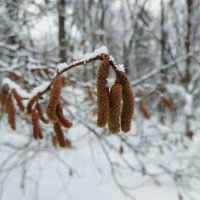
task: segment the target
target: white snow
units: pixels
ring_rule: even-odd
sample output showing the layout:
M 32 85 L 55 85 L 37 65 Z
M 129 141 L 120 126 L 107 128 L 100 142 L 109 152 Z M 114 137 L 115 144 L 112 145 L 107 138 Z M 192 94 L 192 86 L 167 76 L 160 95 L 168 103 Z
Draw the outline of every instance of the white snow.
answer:
M 186 91 L 184 87 L 183 86 L 171 83 L 168 83 L 166 86 L 168 92 L 171 94 L 175 95 L 180 94 L 181 96 L 181 97 L 185 98 L 186 94 Z
M 34 96 L 38 93 L 42 92 L 43 91 L 49 86 L 50 82 L 48 81 L 44 82 L 43 83 L 32 90 L 30 95 L 33 96 Z
M 125 71 L 125 69 L 123 64 L 118 64 L 120 65 L 116 65 L 118 71 L 126 72 Z
M 107 79 L 108 87 L 111 88 L 115 81 L 115 78 L 110 77 L 108 78 Z
M 75 61 L 71 64 L 74 65 L 79 62 L 85 62 L 91 59 L 96 57 L 97 56 L 103 54 L 107 54 L 108 56 L 108 50 L 106 46 L 101 46 L 100 48 L 96 49 L 95 49 L 93 53 L 87 53 L 83 55 L 82 59 L 78 60 L 80 61 Z M 67 63 L 63 62 L 65 63 L 59 63 L 57 66 L 58 72 L 60 72 L 66 68 L 68 67 Z
M 97 35 L 102 35 L 106 36 L 107 35 L 106 31 L 101 29 L 98 29 L 93 32 L 93 33 Z
M 187 93 L 185 97 L 186 102 L 184 107 L 184 111 L 186 115 L 192 115 L 193 111 L 192 108 L 193 96 L 192 95 Z
M 106 46 L 103 46 L 97 49 L 95 49 L 93 53 L 87 53 L 83 55 L 82 59 L 73 62 L 72 65 L 74 65 L 79 62 L 85 62 L 93 58 L 94 58 L 99 55 L 104 54 L 108 54 L 108 50 Z M 65 63 L 60 63 L 57 65 L 57 69 L 59 73 L 60 72 L 66 68 L 68 67 L 67 63 L 63 62 Z
M 26 90 L 21 89 L 21 87 L 14 82 L 8 78 L 5 78 L 4 80 L 3 78 L 2 85 L 7 84 L 8 85 L 10 89 L 16 89 L 20 96 L 24 98 L 27 98 L 31 95 L 25 91 Z
M 109 57 L 110 62 L 111 61 L 114 62 L 114 58 L 111 54 Z
M 97 49 L 95 49 L 93 53 L 88 53 L 84 54 L 82 59 L 79 61 L 88 61 L 90 59 L 102 54 L 108 54 L 108 51 L 106 46 L 103 46 Z
M 104 54 L 108 54 L 108 50 L 106 46 L 101 46 L 101 47 L 95 50 L 93 54 L 97 55 Z
M 57 71 L 60 72 L 65 69 L 68 65 L 66 62 L 62 62 L 64 63 L 59 63 L 57 66 Z
M 184 108 L 184 113 L 187 115 L 191 115 L 193 112 L 192 108 L 193 100 L 193 96 L 187 92 L 183 86 L 174 84 L 167 84 L 167 91 L 171 94 L 175 95 L 179 95 L 185 100 L 185 104 L 183 110 Z
M 6 84 L 8 85 L 10 89 L 16 89 L 19 94 L 22 98 L 31 98 L 31 97 L 36 95 L 38 93 L 43 91 L 48 87 L 50 83 L 49 81 L 45 82 L 44 82 L 40 85 L 36 87 L 29 93 L 24 90 L 18 85 L 14 82 L 8 78 L 5 78 L 4 80 L 3 78 L 2 85 Z
M 7 68 L 7 63 L 6 63 L 2 60 L 0 58 L 0 67 L 5 68 Z

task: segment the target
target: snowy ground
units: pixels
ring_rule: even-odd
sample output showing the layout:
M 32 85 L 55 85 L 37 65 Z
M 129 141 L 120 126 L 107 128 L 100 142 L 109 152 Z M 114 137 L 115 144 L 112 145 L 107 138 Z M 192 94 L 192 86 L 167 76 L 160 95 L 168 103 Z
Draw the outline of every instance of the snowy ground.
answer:
M 0 175 L 1 185 L 1 200 L 10 200 L 17 199 L 21 200 L 30 199 L 30 200 L 35 199 L 41 200 L 45 199 L 54 200 L 62 200 L 66 199 L 75 200 L 85 199 L 90 200 L 100 200 L 104 199 L 115 200 L 124 200 L 129 198 L 124 195 L 116 185 L 113 180 L 109 166 L 105 156 L 95 141 L 91 141 L 91 139 L 85 135 L 86 139 L 75 142 L 74 149 L 58 149 L 56 150 L 52 147 L 45 149 L 42 148 L 42 144 L 38 146 L 38 153 L 27 164 L 23 165 L 17 166 L 18 160 L 26 159 L 34 155 L 34 153 L 30 151 L 26 154 L 20 154 L 20 151 L 10 150 L 13 149 L 8 147 L 6 148 L 1 146 L 1 159 L 0 168 L 2 171 Z M 138 174 L 135 175 L 128 172 L 119 173 L 120 179 L 124 185 L 131 188 L 128 191 L 138 200 L 147 200 L 151 199 L 158 200 L 178 200 L 178 195 L 181 190 L 175 186 L 173 181 L 167 176 L 162 177 L 160 181 L 162 185 L 157 185 L 152 181 L 147 179 Z M 16 145 L 20 147 L 28 139 L 23 137 L 20 132 L 16 133 L 12 133 L 6 125 L 1 131 L 0 139 L 3 144 L 7 143 Z M 72 141 L 76 140 L 77 135 L 84 135 L 87 133 L 82 126 L 76 127 L 70 131 L 69 136 Z M 172 155 L 168 154 L 162 159 L 158 158 L 161 162 L 170 157 Z M 7 155 L 10 160 L 7 164 L 2 165 Z M 33 141 L 32 141 L 34 147 L 39 144 Z M 184 200 L 191 199 L 184 196 Z M 8 155 L 13 153 L 15 154 L 12 157 Z M 9 166 L 13 166 L 10 171 Z M 5 173 L 7 169 L 10 173 Z M 113 137 L 109 137 L 110 141 Z M 12 163 L 16 163 L 14 167 Z

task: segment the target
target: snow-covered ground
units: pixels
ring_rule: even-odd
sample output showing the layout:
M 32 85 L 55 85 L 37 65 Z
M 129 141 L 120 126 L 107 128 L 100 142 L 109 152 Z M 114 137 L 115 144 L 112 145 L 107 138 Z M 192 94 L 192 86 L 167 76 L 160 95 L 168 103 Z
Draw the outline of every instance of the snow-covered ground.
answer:
M 131 199 L 124 194 L 116 184 L 112 175 L 112 170 L 104 152 L 99 144 L 98 139 L 94 137 L 90 137 L 90 132 L 82 125 L 76 125 L 66 134 L 72 141 L 73 149 L 56 149 L 52 146 L 48 144 L 49 140 L 48 135 L 46 135 L 46 141 L 36 142 L 29 138 L 31 131 L 29 126 L 24 126 L 23 122 L 18 122 L 18 128 L 17 132 L 12 132 L 8 126 L 1 122 L 0 125 L 1 130 L 0 139 L 1 143 L 0 152 L 0 171 L 1 169 L 0 179 L 1 183 L 0 188 L 1 200 L 7 200 L 18 199 L 20 200 L 31 199 L 45 200 L 43 199 L 62 200 L 66 199 L 75 200 L 94 200 L 100 200 L 104 199 L 115 200 Z M 171 176 L 167 175 L 161 176 L 158 180 L 160 185 L 148 177 L 139 173 L 133 173 L 127 169 L 121 160 L 121 155 L 115 153 L 110 150 L 109 155 L 112 161 L 122 165 L 116 173 L 117 178 L 124 187 L 128 193 L 138 200 L 147 200 L 151 199 L 158 200 L 177 200 L 181 198 L 177 195 L 184 193 L 184 200 L 189 200 L 192 198 L 187 195 L 196 195 L 195 192 L 190 193 L 190 189 L 184 191 L 180 186 L 176 185 Z M 158 170 L 156 166 L 163 165 L 169 168 L 178 165 L 182 166 L 185 158 L 181 162 L 181 157 L 186 156 L 190 159 L 189 155 L 197 156 L 199 142 L 199 138 L 194 138 L 193 143 L 188 141 L 188 149 L 187 154 L 182 149 L 182 154 L 178 153 L 180 149 L 170 151 L 164 148 L 165 153 L 160 155 L 152 151 L 145 160 L 147 169 L 152 172 Z M 124 154 L 127 159 L 136 163 L 135 159 L 126 148 Z M 106 139 L 117 146 L 120 144 L 115 135 Z M 191 182 L 195 184 L 191 189 L 198 189 L 198 182 Z M 123 137 L 128 139 L 132 134 Z M 138 168 L 138 163 L 132 166 Z M 185 184 L 183 179 L 182 185 Z M 26 146 L 27 142 L 31 142 Z

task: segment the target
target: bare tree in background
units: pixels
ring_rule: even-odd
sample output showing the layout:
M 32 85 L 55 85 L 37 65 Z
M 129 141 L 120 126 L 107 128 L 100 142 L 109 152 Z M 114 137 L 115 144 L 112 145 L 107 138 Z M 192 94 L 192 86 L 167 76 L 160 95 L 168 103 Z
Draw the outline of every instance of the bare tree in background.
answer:
M 65 0 L 58 0 L 57 4 L 58 14 L 58 25 L 59 23 L 58 27 L 59 27 L 58 33 L 59 49 L 60 49 L 59 51 L 59 55 L 62 62 L 66 61 L 67 59 L 67 57 L 66 52 L 68 47 L 67 44 L 66 40 L 65 25 L 65 6 L 66 8 Z

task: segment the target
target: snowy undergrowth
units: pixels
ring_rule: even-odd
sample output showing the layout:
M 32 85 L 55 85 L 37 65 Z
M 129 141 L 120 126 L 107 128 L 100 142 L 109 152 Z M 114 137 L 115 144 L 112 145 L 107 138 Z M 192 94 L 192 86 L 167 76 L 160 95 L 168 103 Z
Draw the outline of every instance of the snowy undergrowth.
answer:
M 111 166 L 104 151 L 108 152 L 109 157 L 112 162 L 116 171 L 116 177 L 119 182 L 129 193 L 139 200 L 156 199 L 169 200 L 177 200 L 179 193 L 184 195 L 184 199 L 189 200 L 191 199 L 190 195 L 197 195 L 195 191 L 194 184 L 198 189 L 198 173 L 194 167 L 200 167 L 197 161 L 199 149 L 199 134 L 195 134 L 192 142 L 184 136 L 183 128 L 184 118 L 180 117 L 173 124 L 169 119 L 165 125 L 158 124 L 158 116 L 154 115 L 149 120 L 145 120 L 137 113 L 132 133 L 117 136 L 111 135 L 96 127 L 93 120 L 87 116 L 88 123 L 97 132 L 96 135 L 78 120 L 86 119 L 84 112 L 79 112 L 87 105 L 81 104 L 79 107 L 80 101 L 84 103 L 83 93 L 79 90 L 69 90 L 73 94 L 66 97 L 72 103 L 77 105 L 68 108 L 72 114 L 78 115 L 74 123 L 74 127 L 66 132 L 66 136 L 72 141 L 73 149 L 56 149 L 51 145 L 50 140 L 51 127 L 46 127 L 44 134 L 46 139 L 39 142 L 32 139 L 30 125 L 18 118 L 17 131 L 13 132 L 6 124 L 6 117 L 2 117 L 0 124 L 1 133 L 0 137 L 1 145 L 0 149 L 1 189 L 1 198 L 6 200 L 13 199 L 13 193 L 17 199 L 72 199 L 76 200 L 81 199 L 120 199 L 129 199 L 119 189 L 113 179 Z M 124 152 L 122 155 L 117 152 L 121 144 L 124 148 Z M 198 121 L 193 121 L 192 125 L 194 129 L 198 129 Z M 122 141 L 126 141 L 136 150 L 134 152 Z M 106 141 L 115 147 L 115 150 L 106 145 Z M 128 167 L 124 159 L 135 169 L 133 170 Z M 179 177 L 178 171 L 186 176 Z M 143 165 L 145 166 L 145 170 L 141 174 Z M 102 149 L 101 142 L 104 144 L 105 149 Z M 74 93 L 78 98 L 73 98 Z M 99 139 L 103 134 L 107 134 Z

